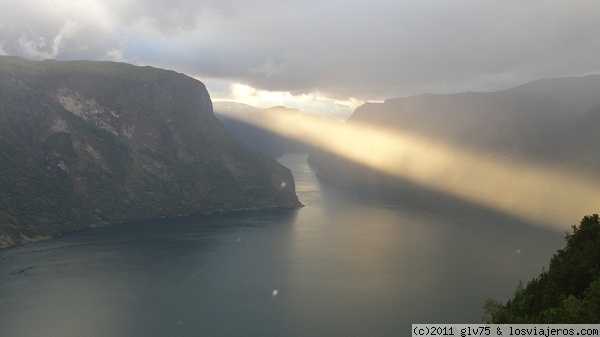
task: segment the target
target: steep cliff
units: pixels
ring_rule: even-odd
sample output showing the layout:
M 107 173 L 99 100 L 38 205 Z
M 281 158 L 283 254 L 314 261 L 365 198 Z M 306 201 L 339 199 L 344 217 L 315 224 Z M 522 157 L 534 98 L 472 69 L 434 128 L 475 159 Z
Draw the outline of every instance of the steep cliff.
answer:
M 5 56 L 0 59 L 0 213 L 0 247 L 39 239 L 82 228 L 139 219 L 256 208 L 300 206 L 290 170 L 270 159 L 249 151 L 240 146 L 213 114 L 211 99 L 202 82 L 176 72 L 112 62 L 74 61 L 62 62 L 50 60 L 41 62 Z

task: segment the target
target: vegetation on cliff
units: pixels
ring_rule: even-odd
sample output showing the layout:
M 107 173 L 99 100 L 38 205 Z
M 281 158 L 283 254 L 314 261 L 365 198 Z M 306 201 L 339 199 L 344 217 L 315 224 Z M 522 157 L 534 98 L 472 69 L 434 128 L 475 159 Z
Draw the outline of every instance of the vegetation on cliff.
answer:
M 573 226 L 573 233 L 566 235 L 566 247 L 552 256 L 548 270 L 543 272 L 537 277 L 528 282 L 526 286 L 519 284 L 513 296 L 505 305 L 489 298 L 486 302 L 484 308 L 486 314 L 485 319 L 489 323 L 502 324 L 506 323 L 527 324 L 600 324 L 600 220 L 598 214 L 583 217 L 579 226 Z
M 256 208 L 299 206 L 290 170 L 268 158 L 243 149 L 214 116 L 209 95 L 202 83 L 185 75 L 160 69 L 110 62 L 74 61 L 62 62 L 50 60 L 40 62 L 14 57 L 0 56 L 0 216 L 0 247 L 52 236 L 86 227 L 139 219 Z

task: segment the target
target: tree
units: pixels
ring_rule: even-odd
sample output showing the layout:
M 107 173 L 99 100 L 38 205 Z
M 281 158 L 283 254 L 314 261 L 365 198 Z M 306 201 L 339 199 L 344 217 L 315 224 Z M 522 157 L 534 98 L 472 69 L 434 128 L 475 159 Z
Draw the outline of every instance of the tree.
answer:
M 520 282 L 512 298 L 504 305 L 497 301 L 488 298 L 483 308 L 485 313 L 484 320 L 489 323 L 544 323 L 548 324 L 557 323 L 567 324 L 596 323 L 600 322 L 600 217 L 595 214 L 590 216 L 584 216 L 578 226 L 572 226 L 573 234 L 567 233 L 565 239 L 567 243 L 565 248 L 556 252 L 551 259 L 548 271 L 543 271 L 540 275 L 529 282 L 525 288 Z

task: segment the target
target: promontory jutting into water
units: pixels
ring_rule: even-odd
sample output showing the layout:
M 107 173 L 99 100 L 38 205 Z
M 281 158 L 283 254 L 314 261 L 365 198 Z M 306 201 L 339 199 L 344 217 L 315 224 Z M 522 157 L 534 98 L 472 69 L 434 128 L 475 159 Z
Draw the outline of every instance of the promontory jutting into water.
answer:
M 0 257 L 0 336 L 129 336 L 405 336 L 411 323 L 477 323 L 481 321 L 483 303 L 487 297 L 504 299 L 510 296 L 519 280 L 528 280 L 540 272 L 552 254 L 563 245 L 563 233 L 531 225 L 521 220 L 422 188 L 410 187 L 400 193 L 373 188 L 367 190 L 319 182 L 302 154 L 290 154 L 278 160 L 292 169 L 299 199 L 307 206 L 301 209 L 245 212 L 138 222 L 73 233 L 56 239 L 3 250 Z

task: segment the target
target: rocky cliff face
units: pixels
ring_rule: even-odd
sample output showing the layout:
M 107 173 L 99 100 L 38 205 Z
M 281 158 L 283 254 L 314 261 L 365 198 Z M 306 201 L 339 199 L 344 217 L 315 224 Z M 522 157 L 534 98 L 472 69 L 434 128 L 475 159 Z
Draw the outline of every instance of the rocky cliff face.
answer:
M 202 83 L 185 75 L 160 69 L 108 62 L 74 61 L 33 61 L 12 57 L 0 57 L 0 211 L 0 246 L 7 246 L 50 236 L 77 229 L 131 220 L 243 209 L 300 206 L 290 171 L 276 162 L 242 148 L 213 115 L 210 97 Z

